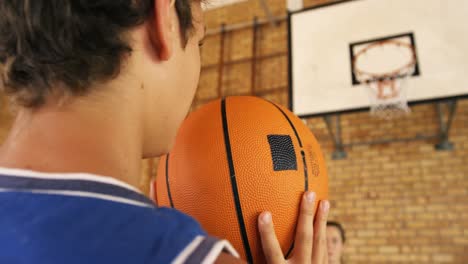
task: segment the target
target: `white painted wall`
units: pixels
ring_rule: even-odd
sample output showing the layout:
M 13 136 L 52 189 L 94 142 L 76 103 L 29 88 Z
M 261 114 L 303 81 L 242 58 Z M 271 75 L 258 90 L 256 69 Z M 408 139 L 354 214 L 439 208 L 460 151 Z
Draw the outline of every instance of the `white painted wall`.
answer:
M 219 8 L 227 5 L 248 1 L 246 0 L 209 0 L 208 3 L 209 4 L 204 4 L 203 8 L 205 9 L 203 10 L 209 10 Z
M 297 11 L 303 9 L 303 0 L 287 0 L 287 10 L 292 11 Z

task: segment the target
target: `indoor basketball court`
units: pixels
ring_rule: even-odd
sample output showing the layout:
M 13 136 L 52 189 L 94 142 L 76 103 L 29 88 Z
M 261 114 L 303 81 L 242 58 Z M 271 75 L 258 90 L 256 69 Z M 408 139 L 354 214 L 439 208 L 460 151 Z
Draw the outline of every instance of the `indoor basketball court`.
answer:
M 468 263 L 468 25 L 468 0 L 210 0 L 203 3 L 205 36 L 200 46 L 201 64 L 199 82 L 187 116 L 180 126 L 170 150 L 156 157 L 146 156 L 141 161 L 141 175 L 130 190 L 139 192 L 137 204 L 149 201 L 150 205 L 175 209 L 194 218 L 208 234 L 231 242 L 224 250 L 250 263 L 265 263 L 258 227 L 259 214 L 268 209 L 275 224 L 278 246 L 286 258 L 293 255 L 301 195 L 309 190 L 315 192 L 314 211 L 323 209 L 323 201 L 328 199 L 330 210 L 327 227 L 327 264 L 378 263 Z M 0 146 L 4 143 L 15 119 L 15 108 L 0 88 Z M 187 263 L 180 260 L 197 254 L 189 251 L 179 255 L 174 263 Z M 189 247 L 215 242 L 196 240 Z M 164 241 L 179 237 L 167 234 Z M 216 256 L 208 260 L 195 263 L 212 263 Z M 180 95 L 180 105 L 186 95 L 184 90 Z M 178 79 L 190 78 L 178 73 Z M 153 136 L 157 142 L 163 133 Z M 167 120 L 169 109 L 166 116 L 154 120 Z M 8 191 L 0 185 L 0 193 Z

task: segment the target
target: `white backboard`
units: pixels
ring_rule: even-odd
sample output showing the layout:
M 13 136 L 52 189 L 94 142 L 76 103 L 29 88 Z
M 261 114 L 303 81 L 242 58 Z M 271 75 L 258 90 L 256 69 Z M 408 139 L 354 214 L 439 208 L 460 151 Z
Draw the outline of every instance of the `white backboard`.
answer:
M 468 96 L 468 0 L 349 0 L 290 13 L 290 105 L 293 112 L 302 117 L 366 109 L 369 107 L 369 98 L 364 86 L 353 79 L 352 56 L 364 44 L 383 39 L 390 39 L 396 36 L 399 41 L 414 41 L 417 58 L 417 72 L 406 81 L 408 102 L 413 103 L 442 99 Z M 389 56 L 387 64 L 392 64 Z

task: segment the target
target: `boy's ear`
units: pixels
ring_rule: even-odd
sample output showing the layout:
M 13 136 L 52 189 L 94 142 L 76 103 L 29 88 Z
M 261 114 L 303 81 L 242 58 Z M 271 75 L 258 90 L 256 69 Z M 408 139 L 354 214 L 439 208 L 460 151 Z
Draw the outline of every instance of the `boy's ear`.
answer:
M 152 44 L 159 59 L 165 61 L 169 60 L 172 55 L 172 45 L 173 41 L 174 27 L 171 15 L 171 8 L 176 1 L 170 0 L 154 0 L 154 7 L 152 21 L 150 21 L 149 33 Z

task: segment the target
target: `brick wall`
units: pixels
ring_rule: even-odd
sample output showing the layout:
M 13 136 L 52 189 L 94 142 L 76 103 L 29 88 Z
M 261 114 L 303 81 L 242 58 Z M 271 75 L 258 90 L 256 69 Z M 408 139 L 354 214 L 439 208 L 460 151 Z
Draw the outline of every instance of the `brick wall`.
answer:
M 468 181 L 464 175 L 468 175 L 468 100 L 460 100 L 458 106 L 449 139 L 455 144 L 455 151 L 435 151 L 434 146 L 436 139 L 368 145 L 358 143 L 386 139 L 436 135 L 438 128 L 437 112 L 434 105 L 428 104 L 413 107 L 411 116 L 388 122 L 370 118 L 368 112 L 341 115 L 343 141 L 352 145 L 345 148 L 348 156 L 345 160 L 334 160 L 330 158 L 335 148 L 323 118 L 313 118 L 306 121 L 321 144 L 327 159 L 330 181 L 330 196 L 333 208 L 330 219 L 341 221 L 347 231 L 348 239 L 345 259 L 347 263 L 468 263 Z M 287 22 L 282 20 L 276 28 L 267 24 L 260 27 L 257 40 L 257 56 L 264 58 L 256 62 L 255 94 L 287 106 L 288 65 L 287 52 Z M 220 33 L 207 36 L 202 52 L 203 67 L 199 89 L 194 104 L 194 108 L 218 96 L 219 69 L 217 65 L 220 60 Z M 266 18 L 258 1 L 248 1 L 235 5 L 210 11 L 205 16 L 208 29 L 218 29 L 223 22 L 227 25 L 252 21 L 253 17 Z M 222 95 L 252 94 L 251 76 L 252 64 L 248 60 L 223 67 Z M 250 27 L 225 34 L 224 62 L 252 58 L 253 28 Z M 273 13 L 277 16 L 286 16 L 286 3 L 282 0 L 269 1 Z M 327 0 L 304 0 L 305 7 L 326 3 Z

